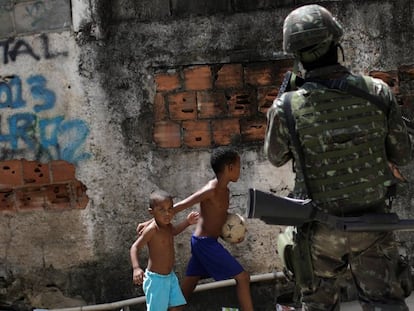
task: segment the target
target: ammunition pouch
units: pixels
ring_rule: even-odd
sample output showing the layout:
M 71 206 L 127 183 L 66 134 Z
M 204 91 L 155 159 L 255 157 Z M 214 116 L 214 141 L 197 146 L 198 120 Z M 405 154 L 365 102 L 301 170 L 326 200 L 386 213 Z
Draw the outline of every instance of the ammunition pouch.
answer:
M 294 239 L 294 243 L 292 249 L 292 264 L 294 277 L 296 285 L 301 289 L 301 292 L 313 292 L 315 288 L 315 279 L 313 269 L 311 254 L 310 240 L 311 228 L 311 223 L 309 223 L 297 228 L 296 236 L 295 234 Z
M 413 289 L 413 282 L 411 274 L 411 268 L 408 262 L 408 260 L 407 256 L 400 255 L 400 258 L 398 264 L 397 276 L 402 288 L 404 292 L 405 297 L 409 297 L 410 296 Z
M 284 273 L 287 278 L 295 283 L 295 301 L 300 297 L 302 293 L 313 292 L 316 286 L 311 256 L 310 238 L 311 228 L 311 222 L 297 227 L 290 226 L 286 228 L 284 232 L 279 235 L 278 242 L 278 252 L 284 266 Z

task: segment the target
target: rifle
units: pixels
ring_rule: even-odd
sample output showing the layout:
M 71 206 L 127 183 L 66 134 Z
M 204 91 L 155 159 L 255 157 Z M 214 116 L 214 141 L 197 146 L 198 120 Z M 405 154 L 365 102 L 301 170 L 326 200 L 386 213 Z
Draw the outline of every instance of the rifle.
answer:
M 414 219 L 400 219 L 396 213 L 378 213 L 366 214 L 359 217 L 341 217 L 328 214 L 318 209 L 310 199 L 303 200 L 277 196 L 271 193 L 261 191 L 250 187 L 249 192 L 248 218 L 258 218 L 269 224 L 292 226 L 300 226 L 312 222 L 317 222 L 325 224 L 334 229 L 350 232 L 389 231 L 414 231 Z

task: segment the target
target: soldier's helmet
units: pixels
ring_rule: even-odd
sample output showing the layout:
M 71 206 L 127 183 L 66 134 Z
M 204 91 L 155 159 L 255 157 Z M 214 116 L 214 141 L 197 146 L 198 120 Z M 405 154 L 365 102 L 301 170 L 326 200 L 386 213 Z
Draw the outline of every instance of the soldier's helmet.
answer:
M 313 62 L 325 54 L 329 49 L 332 43 L 338 43 L 343 34 L 343 30 L 341 26 L 327 9 L 319 5 L 314 4 L 300 7 L 291 12 L 285 19 L 283 27 L 283 48 L 286 53 L 293 53 L 300 61 L 309 62 Z

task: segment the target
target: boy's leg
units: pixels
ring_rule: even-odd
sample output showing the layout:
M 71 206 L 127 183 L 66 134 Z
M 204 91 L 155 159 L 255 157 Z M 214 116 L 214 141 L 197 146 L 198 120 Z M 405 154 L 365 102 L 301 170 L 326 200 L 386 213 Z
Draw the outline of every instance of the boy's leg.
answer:
M 162 310 L 167 310 L 169 303 L 169 282 L 165 282 L 165 277 L 153 272 L 146 270 L 143 285 L 143 290 L 145 294 L 147 309 L 147 311 Z
M 250 276 L 243 268 L 239 262 L 231 255 L 229 251 L 220 244 L 217 239 L 209 238 L 197 239 L 197 237 L 192 237 L 192 243 L 193 258 L 189 261 L 197 262 L 200 269 L 200 266 L 205 273 L 200 273 L 201 270 L 192 273 L 189 275 L 205 275 L 213 278 L 217 281 L 234 278 L 236 281 L 236 287 L 239 303 L 243 311 L 253 311 L 252 301 L 250 291 Z M 192 280 L 187 280 L 185 285 L 186 289 L 182 288 L 185 298 L 189 287 L 192 293 L 196 283 L 192 289 L 191 287 Z M 201 278 L 197 277 L 197 282 Z
M 197 284 L 200 279 L 200 276 L 185 276 L 183 282 L 182 280 L 181 288 L 184 296 L 187 301 L 188 301 L 195 288 Z
M 184 307 L 186 303 L 186 300 L 183 294 L 177 277 L 175 273 L 176 272 L 172 272 L 171 271 L 169 280 L 170 282 L 169 304 L 170 307 L 167 309 L 173 311 L 178 311 L 183 310 Z
M 250 276 L 248 272 L 244 271 L 233 277 L 236 281 L 236 289 L 239 302 L 242 311 L 254 311 L 253 306 L 250 289 Z

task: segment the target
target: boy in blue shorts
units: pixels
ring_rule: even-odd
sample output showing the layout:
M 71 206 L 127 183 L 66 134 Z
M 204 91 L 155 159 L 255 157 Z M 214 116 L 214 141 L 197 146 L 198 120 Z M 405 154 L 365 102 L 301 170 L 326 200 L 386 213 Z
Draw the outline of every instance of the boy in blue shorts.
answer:
M 201 278 L 211 277 L 217 280 L 221 280 L 233 278 L 236 280 L 236 287 L 239 303 L 242 311 L 254 311 L 250 290 L 250 276 L 233 256 L 220 244 L 218 240 L 227 217 L 229 205 L 229 195 L 228 183 L 238 181 L 240 174 L 240 156 L 235 150 L 229 147 L 220 147 L 212 150 L 211 161 L 211 166 L 216 176 L 200 189 L 185 199 L 173 205 L 175 214 L 196 204 L 200 204 L 200 214 L 198 223 L 191 239 L 191 248 L 192 256 L 188 264 L 186 275 L 182 283 L 182 291 L 187 300 Z
M 189 213 L 186 219 L 175 227 L 171 223 L 174 213 L 172 197 L 164 191 L 155 191 L 150 196 L 150 203 L 149 212 L 155 217 L 148 224 L 130 248 L 130 254 L 133 271 L 133 283 L 137 285 L 143 285 L 148 311 L 177 311 L 181 310 L 186 301 L 181 291 L 177 277 L 173 270 L 174 260 L 174 242 L 173 237 L 181 232 L 190 225 L 196 223 L 198 219 L 198 212 L 193 212 Z M 144 272 L 139 263 L 139 252 L 144 246 L 148 247 L 149 256 L 146 271 Z

